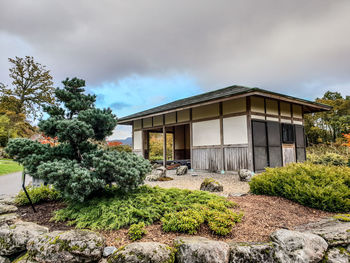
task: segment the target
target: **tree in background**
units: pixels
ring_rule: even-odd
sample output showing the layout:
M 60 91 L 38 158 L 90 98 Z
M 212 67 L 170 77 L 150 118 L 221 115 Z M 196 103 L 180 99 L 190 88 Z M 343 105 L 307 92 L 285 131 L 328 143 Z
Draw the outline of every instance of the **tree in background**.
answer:
M 10 73 L 9 75 L 12 80 L 12 87 L 10 88 L 0 82 L 0 95 L 1 99 L 0 103 L 4 104 L 6 108 L 18 114 L 22 113 L 23 114 L 34 119 L 40 115 L 42 106 L 55 103 L 54 91 L 52 77 L 46 67 L 34 61 L 34 58 L 30 56 L 26 56 L 25 58 L 16 57 L 13 59 L 9 57 L 9 61 L 13 66 L 9 69 Z
M 316 102 L 332 106 L 332 110 L 324 112 L 309 114 L 305 116 L 305 129 L 307 138 L 309 142 L 314 144 L 318 143 L 331 142 L 336 142 L 337 138 L 341 139 L 343 133 L 350 133 L 350 96 L 343 97 L 339 92 L 335 92 L 327 91 L 322 98 L 318 98 L 315 100 Z
M 34 119 L 41 115 L 41 110 L 44 105 L 51 105 L 55 102 L 53 83 L 50 71 L 40 64 L 34 61 L 33 57 L 27 56 L 23 58 L 16 57 L 13 59 L 9 57 L 9 61 L 12 65 L 9 76 L 12 80 L 12 88 L 0 83 L 0 147 L 6 146 L 7 143 L 10 138 L 19 137 L 30 137 L 37 129 L 31 125 L 27 117 Z
M 163 160 L 163 133 L 153 133 L 151 132 L 149 136 L 149 159 L 153 161 L 158 160 Z M 166 136 L 166 151 L 167 157 L 166 155 L 167 160 L 171 160 L 174 158 L 172 149 L 173 147 L 173 134 L 171 133 L 167 133 Z
M 63 83 L 64 89 L 57 88 L 55 92 L 56 98 L 64 107 L 53 105 L 44 107 L 50 118 L 40 121 L 39 128 L 45 135 L 58 140 L 55 144 L 37 142 L 26 139 L 14 139 L 9 141 L 6 151 L 20 163 L 24 166 L 25 172 L 54 186 L 65 198 L 79 201 L 83 201 L 95 193 L 102 192 L 106 185 L 116 183 L 121 190 L 126 192 L 134 189 L 143 182 L 146 174 L 151 169 L 148 161 L 132 153 L 113 151 L 98 148 L 92 141 L 103 141 L 105 137 L 111 135 L 117 123 L 116 117 L 109 108 L 105 109 L 97 109 L 94 104 L 96 99 L 96 95 L 84 95 L 85 81 L 77 78 L 66 79 Z

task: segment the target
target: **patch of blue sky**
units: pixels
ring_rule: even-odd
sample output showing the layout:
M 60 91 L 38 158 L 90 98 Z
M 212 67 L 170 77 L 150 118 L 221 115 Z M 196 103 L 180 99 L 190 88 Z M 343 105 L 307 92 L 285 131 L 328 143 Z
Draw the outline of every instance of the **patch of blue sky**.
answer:
M 175 74 L 168 76 L 160 77 L 148 76 L 134 75 L 121 79 L 116 82 L 106 82 L 94 87 L 90 87 L 88 91 L 97 95 L 96 107 L 107 107 L 111 107 L 113 111 L 118 117 L 122 117 L 131 114 L 154 107 L 180 99 L 198 94 L 202 92 L 195 79 L 187 74 Z

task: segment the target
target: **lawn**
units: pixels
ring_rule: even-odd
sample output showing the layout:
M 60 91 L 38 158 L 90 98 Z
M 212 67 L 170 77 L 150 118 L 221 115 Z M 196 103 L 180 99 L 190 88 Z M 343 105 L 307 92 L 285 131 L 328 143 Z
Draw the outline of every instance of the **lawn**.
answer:
M 0 176 L 3 175 L 20 171 L 22 171 L 22 166 L 12 160 L 6 159 L 0 159 Z

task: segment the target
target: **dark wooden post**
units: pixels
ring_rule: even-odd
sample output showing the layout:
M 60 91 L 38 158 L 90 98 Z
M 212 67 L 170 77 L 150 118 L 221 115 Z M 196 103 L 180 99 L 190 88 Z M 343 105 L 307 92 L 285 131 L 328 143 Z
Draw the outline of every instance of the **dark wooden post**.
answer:
M 167 146 L 166 139 L 166 128 L 163 124 L 163 166 L 166 167 L 166 153 L 167 155 L 166 150 L 166 144 Z

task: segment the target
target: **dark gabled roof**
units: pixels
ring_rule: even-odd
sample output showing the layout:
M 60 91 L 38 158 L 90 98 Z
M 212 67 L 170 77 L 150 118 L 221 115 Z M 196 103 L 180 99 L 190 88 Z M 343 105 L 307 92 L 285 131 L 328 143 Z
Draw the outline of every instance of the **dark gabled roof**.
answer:
M 222 99 L 244 94 L 249 95 L 249 94 L 253 95 L 255 94 L 265 96 L 272 95 L 276 96 L 286 99 L 292 100 L 298 102 L 302 104 L 308 104 L 314 106 L 314 110 L 309 112 L 324 111 L 332 109 L 330 106 L 294 97 L 273 92 L 265 90 L 258 88 L 252 88 L 241 86 L 237 86 L 232 86 L 197 95 L 182 99 L 156 107 L 143 111 L 123 117 L 119 119 L 119 124 L 125 124 L 131 120 L 141 118 L 149 115 L 160 114 L 163 112 L 175 110 L 179 108 L 192 106 L 201 103 L 208 102 L 213 100 Z

